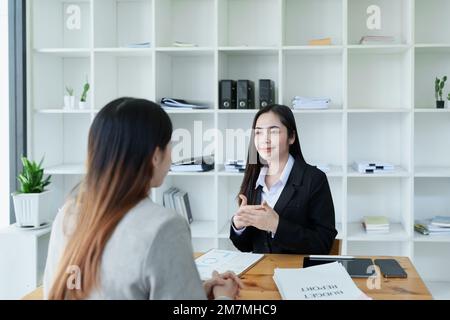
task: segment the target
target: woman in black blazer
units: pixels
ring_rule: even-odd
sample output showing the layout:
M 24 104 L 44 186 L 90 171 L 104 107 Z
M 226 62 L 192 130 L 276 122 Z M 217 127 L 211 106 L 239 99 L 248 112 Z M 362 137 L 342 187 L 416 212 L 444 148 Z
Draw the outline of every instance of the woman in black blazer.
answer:
M 336 234 L 334 207 L 327 177 L 322 171 L 306 163 L 302 155 L 294 115 L 289 107 L 281 105 L 271 105 L 260 110 L 255 116 L 252 127 L 252 136 L 248 154 L 246 170 L 239 194 L 239 208 L 233 217 L 230 232 L 230 239 L 239 250 L 247 252 L 264 253 L 319 254 L 329 254 Z

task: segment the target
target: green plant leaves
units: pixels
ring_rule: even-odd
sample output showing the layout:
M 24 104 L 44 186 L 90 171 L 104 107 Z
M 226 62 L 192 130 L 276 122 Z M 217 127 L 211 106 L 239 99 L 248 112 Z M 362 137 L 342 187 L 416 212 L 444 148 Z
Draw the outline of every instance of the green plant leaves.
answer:
M 51 183 L 51 175 L 44 179 L 44 170 L 42 166 L 44 158 L 38 163 L 29 160 L 25 157 L 21 157 L 21 161 L 23 165 L 23 169 L 22 173 L 18 175 L 18 180 L 20 183 L 20 193 L 41 193 L 45 191 L 45 187 Z

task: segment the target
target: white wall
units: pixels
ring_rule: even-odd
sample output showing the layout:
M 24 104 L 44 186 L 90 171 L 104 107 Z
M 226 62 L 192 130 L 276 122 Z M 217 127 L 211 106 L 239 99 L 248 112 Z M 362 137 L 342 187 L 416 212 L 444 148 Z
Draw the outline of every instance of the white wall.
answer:
M 9 207 L 10 202 L 9 187 L 9 103 L 9 89 L 8 54 L 8 1 L 2 0 L 0 2 L 0 70 L 4 70 L 0 74 L 0 152 L 2 156 L 0 158 L 0 227 L 4 226 L 9 224 Z

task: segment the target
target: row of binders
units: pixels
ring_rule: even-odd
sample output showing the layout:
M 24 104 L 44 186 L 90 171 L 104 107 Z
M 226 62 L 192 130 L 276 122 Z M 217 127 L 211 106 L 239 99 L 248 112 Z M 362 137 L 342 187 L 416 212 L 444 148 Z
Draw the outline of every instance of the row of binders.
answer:
M 173 187 L 166 190 L 163 194 L 163 205 L 164 207 L 172 209 L 186 219 L 189 224 L 193 223 L 193 218 L 191 209 L 189 199 L 188 193 L 178 189 L 178 188 Z
M 415 231 L 420 233 L 424 235 L 450 235 L 450 216 L 436 216 L 431 219 L 419 220 L 415 221 L 414 227 Z

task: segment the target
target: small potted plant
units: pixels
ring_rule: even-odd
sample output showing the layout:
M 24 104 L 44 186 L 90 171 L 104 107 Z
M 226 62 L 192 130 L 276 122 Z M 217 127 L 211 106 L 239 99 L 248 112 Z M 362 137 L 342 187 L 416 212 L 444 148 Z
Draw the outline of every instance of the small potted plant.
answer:
M 445 101 L 442 99 L 442 95 L 443 89 L 445 85 L 446 79 L 447 81 L 447 76 L 445 76 L 441 79 L 440 79 L 436 77 L 435 82 L 435 89 L 436 107 L 439 108 L 444 108 Z
M 67 109 L 74 109 L 75 105 L 75 99 L 74 92 L 73 88 L 69 87 L 66 86 L 66 94 L 64 97 L 64 108 Z
M 448 93 L 447 100 L 447 108 L 450 108 L 450 93 Z
M 88 81 L 86 79 L 86 83 L 84 85 L 82 94 L 80 99 L 79 106 L 80 109 L 86 109 L 87 107 L 87 94 L 90 88 L 90 85 Z
M 17 226 L 20 227 L 31 227 L 38 228 L 45 224 L 50 222 L 50 214 L 47 209 L 49 192 L 45 189 L 50 183 L 51 175 L 44 179 L 44 169 L 42 168 L 43 158 L 38 165 L 36 162 L 28 160 L 26 157 L 22 157 L 23 170 L 18 177 L 18 180 L 20 184 L 20 190 L 17 192 L 12 194 Z

